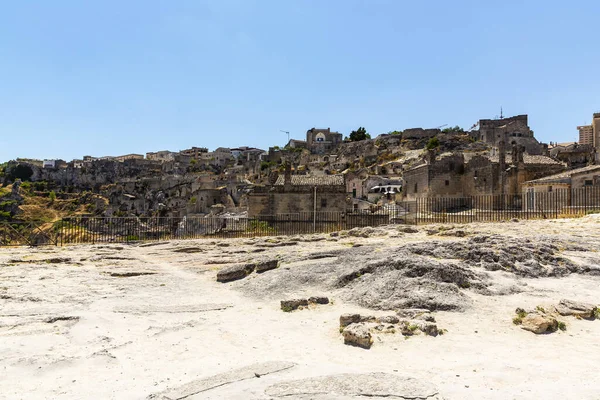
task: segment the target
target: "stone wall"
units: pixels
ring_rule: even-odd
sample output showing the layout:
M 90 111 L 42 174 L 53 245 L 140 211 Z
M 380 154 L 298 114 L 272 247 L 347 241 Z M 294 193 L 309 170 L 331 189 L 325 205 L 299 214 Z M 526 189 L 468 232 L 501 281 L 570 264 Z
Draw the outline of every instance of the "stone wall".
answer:
M 268 187 L 256 188 L 248 197 L 248 214 L 250 217 L 262 215 L 270 215 L 294 213 L 310 213 L 314 211 L 315 203 L 315 189 L 312 187 L 294 187 L 286 189 L 285 187 L 277 186 L 270 186 Z M 316 208 L 317 212 L 344 212 L 349 206 L 347 202 L 347 196 L 344 185 L 340 187 L 320 186 L 316 190 Z

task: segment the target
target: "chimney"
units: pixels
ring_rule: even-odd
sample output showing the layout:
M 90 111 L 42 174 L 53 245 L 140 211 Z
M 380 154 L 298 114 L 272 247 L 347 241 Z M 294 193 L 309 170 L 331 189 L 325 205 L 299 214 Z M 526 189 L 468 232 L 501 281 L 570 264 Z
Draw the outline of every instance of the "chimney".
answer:
M 497 136 L 499 137 L 498 148 L 499 161 L 500 171 L 502 172 L 506 169 L 505 162 L 506 152 L 504 136 L 502 133 L 501 135 Z
M 284 187 L 287 188 L 291 187 L 291 176 L 292 178 L 291 164 L 290 162 L 286 162 L 285 166 L 284 179 Z

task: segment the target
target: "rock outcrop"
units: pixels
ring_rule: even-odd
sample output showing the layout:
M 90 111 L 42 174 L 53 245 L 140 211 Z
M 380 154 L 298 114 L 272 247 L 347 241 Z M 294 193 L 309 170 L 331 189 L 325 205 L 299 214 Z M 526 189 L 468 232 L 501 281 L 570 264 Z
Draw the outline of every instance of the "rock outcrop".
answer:
M 217 281 L 223 283 L 241 279 L 245 278 L 249 274 L 255 270 L 255 264 L 237 264 L 235 265 L 229 266 L 222 269 L 217 273 Z
M 370 332 L 368 327 L 363 323 L 355 323 L 347 326 L 343 329 L 342 334 L 344 339 L 344 343 L 350 345 L 364 348 L 369 349 L 373 342 L 372 336 Z

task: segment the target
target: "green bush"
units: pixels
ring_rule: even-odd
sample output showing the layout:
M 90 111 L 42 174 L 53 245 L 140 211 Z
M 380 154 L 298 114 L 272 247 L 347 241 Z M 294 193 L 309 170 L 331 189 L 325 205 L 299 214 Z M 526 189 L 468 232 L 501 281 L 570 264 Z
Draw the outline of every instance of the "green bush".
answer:
M 53 191 L 52 190 L 49 194 L 49 198 L 51 203 L 52 203 L 56 200 L 56 196 L 57 197 L 55 192 Z
M 426 146 L 426 149 L 431 150 L 436 148 L 440 146 L 439 139 L 436 137 L 432 137 L 428 142 Z
M 276 230 L 275 229 L 269 226 L 268 222 L 264 221 L 254 220 L 250 220 L 248 224 L 248 226 L 247 230 L 253 232 L 273 232 Z
M 5 209 L 13 206 L 13 205 L 17 204 L 17 201 L 13 200 L 8 200 L 6 201 L 0 202 L 0 208 L 1 210 L 5 210 Z

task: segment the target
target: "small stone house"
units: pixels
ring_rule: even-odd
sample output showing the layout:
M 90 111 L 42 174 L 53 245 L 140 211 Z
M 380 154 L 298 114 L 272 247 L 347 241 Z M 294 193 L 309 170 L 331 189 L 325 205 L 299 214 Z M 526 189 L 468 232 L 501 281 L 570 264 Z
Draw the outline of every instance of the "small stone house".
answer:
M 534 210 L 567 207 L 587 207 L 596 205 L 600 207 L 600 165 L 592 165 L 586 167 L 575 169 L 526 182 L 523 186 L 522 193 L 525 200 L 524 205 L 525 209 Z
M 284 176 L 272 176 L 270 185 L 255 187 L 248 196 L 248 217 L 285 214 L 324 212 L 344 212 L 348 209 L 346 187 L 343 175 L 311 176 L 303 175 L 291 175 L 291 170 L 287 170 Z

